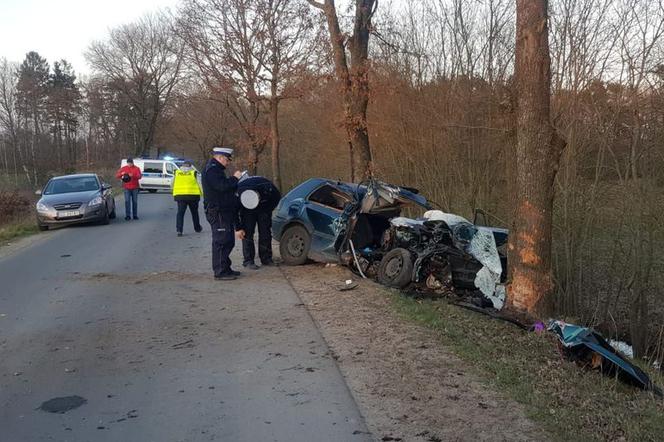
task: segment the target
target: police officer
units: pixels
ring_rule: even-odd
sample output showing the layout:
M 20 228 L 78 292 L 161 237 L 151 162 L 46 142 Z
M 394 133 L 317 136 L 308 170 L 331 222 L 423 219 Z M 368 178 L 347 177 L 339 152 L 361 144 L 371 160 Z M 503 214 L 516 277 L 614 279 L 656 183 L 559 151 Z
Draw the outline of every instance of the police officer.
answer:
M 241 200 L 240 217 L 245 236 L 242 241 L 243 259 L 243 266 L 254 270 L 258 269 L 255 260 L 256 250 L 254 240 L 254 233 L 258 226 L 258 253 L 262 266 L 273 265 L 272 252 L 272 238 L 271 234 L 272 220 L 272 212 L 278 204 L 281 198 L 281 194 L 274 184 L 266 178 L 259 176 L 251 177 L 241 178 L 238 184 L 238 194 Z
M 225 147 L 213 147 L 212 152 L 212 157 L 205 166 L 202 178 L 204 201 L 204 206 L 206 217 L 211 226 L 212 234 L 212 263 L 215 279 L 220 280 L 234 280 L 240 273 L 231 269 L 231 261 L 229 256 L 235 244 L 235 238 L 244 239 L 244 231 L 240 228 L 239 213 L 239 199 L 237 195 L 237 184 L 242 172 L 236 171 L 234 176 L 226 177 L 225 168 L 233 161 L 233 149 Z
M 177 202 L 178 208 L 176 218 L 176 226 L 177 236 L 182 236 L 183 232 L 184 216 L 188 207 L 190 211 L 195 232 L 201 232 L 202 228 L 200 224 L 198 210 L 201 193 L 197 178 L 197 172 L 190 161 L 186 160 L 179 169 L 175 170 L 172 189 L 173 199 Z

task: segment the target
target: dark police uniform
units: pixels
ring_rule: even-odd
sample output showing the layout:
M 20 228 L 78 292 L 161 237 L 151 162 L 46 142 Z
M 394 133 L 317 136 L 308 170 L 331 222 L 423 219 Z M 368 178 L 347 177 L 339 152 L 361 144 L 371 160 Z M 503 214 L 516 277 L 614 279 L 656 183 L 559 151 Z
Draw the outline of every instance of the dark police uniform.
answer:
M 241 225 L 245 232 L 245 237 L 242 242 L 243 254 L 243 265 L 247 265 L 254 264 L 255 255 L 254 233 L 257 225 L 258 229 L 259 257 L 262 264 L 267 265 L 272 264 L 272 238 L 271 234 L 272 220 L 272 212 L 278 204 L 281 198 L 281 194 L 274 184 L 266 178 L 259 176 L 255 176 L 241 180 L 238 184 L 238 195 L 247 190 L 253 190 L 257 192 L 259 196 L 259 205 L 254 209 L 247 209 L 241 206 L 240 213 Z
M 210 159 L 206 165 L 202 177 L 204 200 L 204 206 L 206 217 L 211 226 L 212 234 L 212 265 L 215 277 L 232 275 L 231 261 L 229 256 L 235 244 L 235 231 L 239 226 L 239 199 L 237 195 L 237 188 L 238 180 L 235 176 L 226 177 L 225 167 L 215 159 Z

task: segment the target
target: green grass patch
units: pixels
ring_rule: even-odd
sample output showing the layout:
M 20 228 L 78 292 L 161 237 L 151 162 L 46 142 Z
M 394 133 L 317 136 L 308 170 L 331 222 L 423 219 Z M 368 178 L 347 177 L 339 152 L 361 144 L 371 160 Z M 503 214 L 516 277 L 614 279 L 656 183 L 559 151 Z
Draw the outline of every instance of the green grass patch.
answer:
M 25 217 L 2 224 L 0 224 L 0 246 L 6 245 L 9 241 L 36 233 L 39 231 L 35 220 L 32 217 L 26 216 Z
M 393 305 L 401 315 L 438 332 L 444 344 L 468 364 L 477 375 L 508 397 L 522 404 L 527 415 L 549 433 L 553 439 L 569 441 L 608 440 L 661 441 L 664 434 L 664 401 L 654 398 L 650 393 L 625 385 L 617 380 L 592 371 L 587 371 L 563 359 L 556 348 L 557 339 L 550 333 L 537 334 L 524 331 L 511 324 L 451 305 L 442 300 L 418 300 L 390 290 Z M 659 376 L 654 379 L 660 386 L 663 379 Z

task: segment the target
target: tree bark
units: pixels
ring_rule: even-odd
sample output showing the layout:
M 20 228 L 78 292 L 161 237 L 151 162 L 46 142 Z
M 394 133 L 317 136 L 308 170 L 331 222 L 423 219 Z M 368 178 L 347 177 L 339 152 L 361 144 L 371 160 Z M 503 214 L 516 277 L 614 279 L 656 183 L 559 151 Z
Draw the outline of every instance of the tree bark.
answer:
M 508 293 L 508 304 L 517 310 L 535 313 L 544 300 L 550 299 L 554 288 L 551 263 L 552 217 L 554 193 L 554 182 L 561 154 L 565 144 L 555 131 L 550 121 L 550 85 L 551 81 L 547 18 L 547 0 L 517 0 L 517 24 L 516 55 L 517 127 L 515 216 L 509 240 L 509 256 L 511 281 Z
M 368 48 L 372 17 L 376 2 L 375 0 L 355 0 L 355 10 L 354 31 L 348 42 L 350 50 L 350 64 L 346 56 L 345 38 L 340 28 L 334 0 L 325 0 L 322 4 L 309 0 L 310 3 L 324 11 L 334 57 L 335 71 L 341 88 L 344 112 L 344 124 L 347 134 L 350 148 L 352 180 L 359 181 L 372 176 L 373 162 L 370 146 L 367 122 L 367 110 L 369 99 L 368 58 Z
M 273 180 L 274 185 L 281 190 L 282 187 L 280 169 L 279 167 L 280 163 L 280 140 L 278 118 L 278 112 L 279 100 L 276 94 L 276 87 L 273 87 L 273 92 L 272 97 L 270 100 L 270 115 L 271 137 L 271 157 Z

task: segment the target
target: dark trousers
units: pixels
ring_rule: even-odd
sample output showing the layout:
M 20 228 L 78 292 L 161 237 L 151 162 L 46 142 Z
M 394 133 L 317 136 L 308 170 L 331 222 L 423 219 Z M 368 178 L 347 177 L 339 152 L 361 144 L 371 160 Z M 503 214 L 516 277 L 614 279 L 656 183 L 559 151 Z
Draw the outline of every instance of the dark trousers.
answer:
M 133 211 L 133 217 L 137 217 L 137 201 L 139 190 L 138 188 L 130 190 L 124 189 L 125 209 L 125 217 L 131 217 Z
M 202 228 L 200 224 L 198 209 L 199 204 L 199 200 L 177 200 L 178 209 L 176 219 L 176 231 L 182 234 L 183 230 L 184 218 L 187 207 L 190 210 L 194 229 L 196 232 L 200 232 Z
M 261 263 L 266 264 L 272 262 L 272 240 L 271 229 L 272 225 L 271 212 L 259 211 L 245 211 L 243 214 L 243 226 L 245 230 L 245 238 L 242 242 L 243 254 L 243 265 L 254 263 L 255 257 L 255 251 L 254 234 L 257 225 L 258 228 L 258 251 Z
M 208 207 L 206 210 L 206 218 L 210 224 L 212 232 L 212 266 L 215 276 L 222 276 L 231 272 L 231 260 L 229 256 L 235 244 L 235 240 L 234 223 L 235 217 L 233 212 L 229 212 L 221 211 L 213 207 Z

